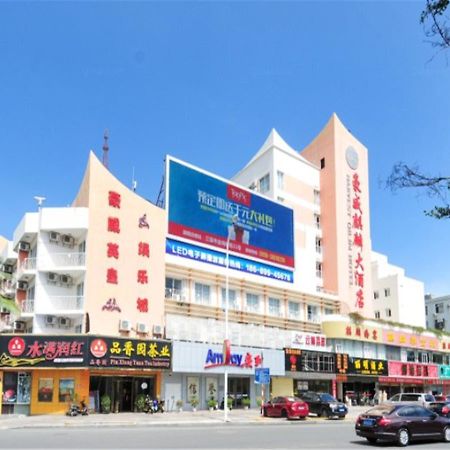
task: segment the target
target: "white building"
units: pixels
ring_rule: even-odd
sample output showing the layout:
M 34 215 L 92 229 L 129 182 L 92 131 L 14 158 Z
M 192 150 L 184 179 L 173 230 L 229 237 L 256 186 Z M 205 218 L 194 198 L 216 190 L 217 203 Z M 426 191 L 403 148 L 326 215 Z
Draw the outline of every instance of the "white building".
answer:
M 373 308 L 375 318 L 401 323 L 412 326 L 425 327 L 424 302 L 424 286 L 423 282 L 407 277 L 403 268 L 390 264 L 386 256 L 376 252 L 372 252 L 372 260 L 371 264 L 372 272 L 373 300 Z
M 450 295 L 443 296 L 437 297 L 433 297 L 428 293 L 425 297 L 425 303 L 426 325 L 427 328 L 443 330 L 449 332 L 450 332 Z

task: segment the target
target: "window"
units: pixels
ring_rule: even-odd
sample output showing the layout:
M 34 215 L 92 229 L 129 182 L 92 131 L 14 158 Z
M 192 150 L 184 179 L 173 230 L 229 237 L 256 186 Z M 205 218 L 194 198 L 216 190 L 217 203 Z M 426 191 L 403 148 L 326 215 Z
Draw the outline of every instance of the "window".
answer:
M 280 316 L 281 314 L 280 304 L 280 300 L 276 298 L 269 298 L 268 301 L 268 306 L 269 314 L 275 316 Z
M 429 363 L 429 354 L 426 352 L 419 352 L 418 357 L 419 355 L 419 362 L 424 363 Z
M 438 313 L 443 313 L 444 311 L 444 307 L 443 303 L 436 303 L 435 306 L 435 312 Z
M 201 304 L 207 305 L 210 304 L 210 286 L 208 285 L 203 284 L 199 283 L 195 283 L 195 302 Z
M 290 301 L 288 303 L 288 310 L 289 318 L 296 319 L 300 319 L 300 304 L 296 302 Z
M 334 314 L 334 313 L 333 309 L 329 308 L 325 308 L 324 310 L 324 314 L 326 315 L 330 315 Z
M 379 297 L 379 293 L 378 291 L 374 291 L 373 294 L 374 299 L 378 299 Z
M 381 315 L 380 316 L 380 311 L 375 311 L 375 317 L 376 319 L 380 319 Z
M 81 242 L 78 246 L 78 252 L 81 253 L 85 253 L 86 251 L 86 241 Z
M 280 189 L 284 189 L 284 173 L 280 171 L 277 171 L 277 187 Z
M 259 180 L 259 191 L 264 194 L 270 191 L 270 174 L 267 174 Z
M 314 222 L 317 229 L 320 229 L 321 227 L 321 220 L 320 215 L 316 214 L 314 214 Z
M 320 163 L 320 168 L 323 169 L 325 168 L 325 158 L 321 158 Z
M 434 328 L 438 330 L 444 330 L 445 328 L 445 319 L 441 319 L 443 320 L 435 320 L 434 324 Z
M 386 317 L 391 317 L 392 315 L 391 309 L 390 308 L 386 308 L 385 313 L 386 313 Z
M 406 357 L 407 362 L 416 362 L 416 356 L 414 351 L 407 351 L 407 359 Z
M 167 277 L 165 281 L 165 298 L 167 298 L 175 300 L 181 300 L 181 296 L 182 280 Z
M 319 205 L 320 205 L 320 191 L 318 190 L 314 190 L 314 204 Z
M 259 296 L 255 294 L 246 293 L 246 310 L 252 312 L 259 312 Z
M 316 237 L 316 252 L 320 254 L 322 253 L 322 239 Z
M 228 308 L 233 309 L 239 309 L 239 306 L 237 302 L 237 295 L 236 290 L 230 289 L 228 291 Z M 226 294 L 226 289 L 222 287 L 222 308 L 225 308 Z
M 335 370 L 334 355 L 331 354 L 306 351 L 302 352 L 301 370 L 307 372 L 323 372 L 334 373 Z M 328 394 L 322 394 L 325 395 L 330 395 Z
M 390 295 L 390 288 L 385 288 L 384 291 L 384 295 L 385 297 L 389 297 Z
M 311 322 L 317 322 L 318 317 L 317 313 L 318 309 L 317 306 L 311 305 L 307 305 L 307 320 Z
M 320 262 L 316 262 L 316 277 L 318 278 L 322 278 L 322 263 Z

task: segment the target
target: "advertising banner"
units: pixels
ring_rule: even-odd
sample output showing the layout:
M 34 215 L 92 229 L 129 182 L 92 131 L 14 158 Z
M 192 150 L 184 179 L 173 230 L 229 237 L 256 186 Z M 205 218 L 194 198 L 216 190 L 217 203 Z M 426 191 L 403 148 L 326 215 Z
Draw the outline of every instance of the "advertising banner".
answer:
M 172 344 L 168 341 L 129 339 L 93 336 L 55 336 L 21 335 L 12 336 L 4 335 L 0 337 L 0 367 L 95 367 L 113 367 L 163 369 L 170 369 L 172 358 Z
M 413 363 L 397 361 L 389 361 L 388 364 L 389 376 L 397 377 L 430 378 L 438 378 L 438 366 L 434 364 Z
M 362 375 L 381 376 L 388 376 L 388 366 L 387 361 L 383 360 L 368 358 L 364 358 L 348 357 L 348 374 Z
M 102 337 L 90 339 L 89 350 L 88 365 L 98 367 L 112 367 L 139 368 L 170 369 L 172 356 L 172 344 L 168 341 L 144 340 Z
M 86 337 L 82 336 L 50 336 L 28 335 L 21 335 L 11 336 L 5 335 L 0 337 L 0 367 L 28 367 L 32 366 L 41 367 L 76 367 L 85 365 L 86 348 L 87 344 Z
M 227 245 L 227 238 L 230 237 L 229 248 L 231 252 L 283 266 L 294 268 L 293 210 L 287 207 L 201 171 L 169 157 L 168 162 L 168 231 L 170 235 L 193 241 L 210 246 L 225 249 Z

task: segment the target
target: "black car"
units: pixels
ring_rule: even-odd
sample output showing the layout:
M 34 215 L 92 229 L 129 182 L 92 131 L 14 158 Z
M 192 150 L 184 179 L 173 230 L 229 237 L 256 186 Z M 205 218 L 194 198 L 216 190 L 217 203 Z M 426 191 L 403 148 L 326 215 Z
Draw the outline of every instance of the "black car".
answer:
M 302 400 L 308 404 L 310 413 L 315 413 L 319 417 L 338 417 L 341 419 L 345 418 L 348 410 L 345 404 L 337 400 L 331 395 L 327 393 L 313 392 L 304 392 L 299 396 Z
M 450 402 L 446 401 L 441 401 L 437 402 L 432 402 L 427 408 L 441 416 L 445 417 L 450 418 Z
M 446 442 L 450 442 L 450 419 L 442 417 L 426 408 L 416 405 L 411 404 L 395 405 L 383 404 L 369 410 L 358 417 L 355 426 L 356 435 L 366 438 L 371 443 L 375 443 L 378 441 L 391 441 L 396 442 L 401 446 L 407 446 L 411 440 L 442 440 Z

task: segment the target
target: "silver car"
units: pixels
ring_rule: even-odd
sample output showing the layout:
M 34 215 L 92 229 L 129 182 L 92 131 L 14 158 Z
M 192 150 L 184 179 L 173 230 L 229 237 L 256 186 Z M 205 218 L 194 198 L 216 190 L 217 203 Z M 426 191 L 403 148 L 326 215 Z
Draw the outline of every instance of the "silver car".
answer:
M 434 402 L 436 400 L 432 394 L 420 393 L 401 393 L 393 396 L 387 402 L 392 404 L 409 403 L 416 403 L 424 407 L 428 407 L 430 403 Z

